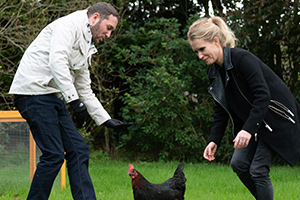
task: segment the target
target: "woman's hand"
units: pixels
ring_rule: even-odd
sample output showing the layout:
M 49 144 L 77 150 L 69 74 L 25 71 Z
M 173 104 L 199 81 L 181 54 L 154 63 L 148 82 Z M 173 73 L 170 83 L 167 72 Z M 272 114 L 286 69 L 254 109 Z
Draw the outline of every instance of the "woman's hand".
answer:
M 247 147 L 252 136 L 250 133 L 244 130 L 241 130 L 237 135 L 233 141 L 234 143 L 234 148 L 237 148 L 239 150 Z
M 205 149 L 203 155 L 204 158 L 209 161 L 213 161 L 215 158 L 214 156 L 217 149 L 217 145 L 213 142 L 210 142 Z

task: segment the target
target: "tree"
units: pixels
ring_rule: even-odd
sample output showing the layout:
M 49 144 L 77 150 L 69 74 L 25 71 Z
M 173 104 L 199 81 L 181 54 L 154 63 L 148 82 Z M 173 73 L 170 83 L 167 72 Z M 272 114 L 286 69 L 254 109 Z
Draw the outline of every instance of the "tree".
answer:
M 121 15 L 121 21 L 110 39 L 98 45 L 98 55 L 93 57 L 93 64 L 91 70 L 92 88 L 101 102 L 112 117 L 134 122 L 134 126 L 130 127 L 128 132 L 106 131 L 103 126 L 97 127 L 90 118 L 82 133 L 88 136 L 97 149 L 106 149 L 109 153 L 118 150 L 128 156 L 145 160 L 169 160 L 202 161 L 201 155 L 209 134 L 214 102 L 207 92 L 208 82 L 206 76 L 206 66 L 198 60 L 186 40 L 186 35 L 189 25 L 201 16 L 209 16 L 209 0 L 202 1 L 180 0 L 132 1 L 111 0 Z M 244 0 L 244 6 L 236 7 L 238 0 L 210 0 L 214 14 L 223 17 L 240 40 L 239 47 L 246 48 L 258 56 L 278 74 L 288 85 L 297 98 L 300 99 L 299 49 L 298 16 L 299 1 Z M 84 9 L 98 1 L 62 0 L 13 0 L 0 2 L 0 83 L 1 91 L 0 103 L 1 109 L 14 109 L 12 102 L 12 96 L 7 94 L 19 62 L 25 50 L 42 28 L 55 19 L 79 9 Z M 226 134 L 225 138 L 218 154 L 219 161 L 229 162 L 232 149 L 232 134 Z M 228 132 L 232 130 L 229 125 Z
M 245 0 L 242 8 L 229 13 L 228 17 L 228 21 L 231 22 L 231 28 L 235 31 L 237 36 L 240 40 L 240 47 L 248 49 L 260 58 L 264 62 L 275 71 L 275 73 L 284 80 L 296 97 L 300 100 L 300 84 L 298 78 L 300 69 L 299 44 L 300 43 L 298 30 L 299 20 L 298 11 L 299 13 L 299 1 L 283 0 L 285 1 L 270 1 L 260 0 L 262 1 Z
M 52 21 L 61 16 L 71 12 L 77 9 L 77 6 L 81 7 L 88 6 L 87 1 L 85 4 L 81 1 L 78 0 L 63 4 L 63 2 L 59 1 L 43 0 L 45 1 L 21 0 L 13 0 L 9 1 L 1 1 L 0 6 L 0 79 L 0 84 L 1 88 L 0 95 L 0 106 L 2 110 L 10 110 L 14 109 L 12 95 L 8 95 L 8 93 L 12 80 L 22 56 L 25 50 L 38 34 L 42 28 Z

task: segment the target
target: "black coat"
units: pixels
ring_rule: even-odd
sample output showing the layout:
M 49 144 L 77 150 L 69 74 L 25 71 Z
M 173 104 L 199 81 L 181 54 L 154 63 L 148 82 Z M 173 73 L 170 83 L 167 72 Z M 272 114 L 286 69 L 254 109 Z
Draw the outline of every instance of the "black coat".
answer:
M 211 83 L 208 89 L 217 103 L 215 107 L 214 118 L 209 141 L 214 141 L 219 147 L 230 117 L 234 125 L 234 132 L 235 136 L 242 129 L 247 131 L 255 137 L 257 136 L 264 141 L 288 163 L 292 166 L 300 159 L 300 126 L 299 122 L 300 116 L 300 107 L 296 100 L 288 88 L 280 78 L 266 65 L 258 58 L 246 50 L 227 47 L 223 49 L 224 57 L 223 68 L 215 64 L 208 66 L 207 71 L 208 77 Z

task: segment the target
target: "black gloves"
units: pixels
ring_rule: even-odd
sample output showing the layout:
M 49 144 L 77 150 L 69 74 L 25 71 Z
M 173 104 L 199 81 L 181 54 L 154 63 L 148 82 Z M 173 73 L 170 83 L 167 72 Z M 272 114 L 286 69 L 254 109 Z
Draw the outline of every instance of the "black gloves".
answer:
M 82 128 L 83 125 L 88 115 L 87 109 L 85 105 L 78 99 L 69 103 L 73 111 L 73 120 L 77 128 Z M 133 124 L 132 122 L 128 123 L 125 123 L 117 119 L 109 119 L 103 123 L 103 125 L 109 128 L 114 128 L 119 129 L 126 128 L 132 125 Z
M 76 126 L 77 127 L 81 129 L 88 115 L 87 109 L 85 105 L 78 99 L 68 103 L 70 104 L 73 111 L 73 120 Z
M 126 128 L 132 125 L 134 123 L 130 122 L 131 123 L 125 123 L 117 119 L 110 119 L 106 121 L 102 124 L 105 126 L 109 128 Z

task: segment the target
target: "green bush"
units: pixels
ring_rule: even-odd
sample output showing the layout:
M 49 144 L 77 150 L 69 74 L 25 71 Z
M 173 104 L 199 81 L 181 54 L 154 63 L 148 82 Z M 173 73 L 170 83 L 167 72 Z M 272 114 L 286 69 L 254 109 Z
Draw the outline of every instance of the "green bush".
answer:
M 131 76 L 124 77 L 129 85 L 129 91 L 124 94 L 121 99 L 125 105 L 121 110 L 121 115 L 125 121 L 133 121 L 134 125 L 129 128 L 129 134 L 125 134 L 121 137 L 119 149 L 126 151 L 127 155 L 136 159 L 147 160 L 174 160 L 197 161 L 202 160 L 202 151 L 206 144 L 206 139 L 209 133 L 209 125 L 211 121 L 212 111 L 212 101 L 205 89 L 208 85 L 206 77 L 206 67 L 197 58 L 196 54 L 192 52 L 191 48 L 185 39 L 179 37 L 180 26 L 176 19 L 170 19 L 160 18 L 152 20 L 139 29 L 131 38 L 132 44 L 127 48 L 119 47 L 117 56 L 121 60 L 126 60 L 126 64 L 136 66 L 135 73 Z M 125 33 L 123 37 L 127 37 Z
M 98 54 L 93 57 L 91 70 L 92 88 L 104 107 L 112 117 L 134 122 L 134 126 L 130 127 L 128 133 L 117 133 L 110 129 L 105 132 L 103 126 L 98 127 L 91 119 L 85 124 L 85 129 L 81 131 L 91 148 L 98 150 L 103 149 L 111 156 L 119 150 L 128 156 L 144 160 L 170 160 L 203 161 L 202 153 L 209 135 L 213 109 L 213 100 L 206 91 L 208 84 L 205 65 L 201 63 L 191 49 L 185 38 L 189 25 L 199 17 L 200 6 L 205 5 L 178 1 L 138 1 L 119 1 L 112 1 L 121 15 L 120 23 L 109 39 L 98 45 Z M 243 1 L 243 8 L 234 8 L 234 2 L 223 6 L 230 8 L 223 17 L 240 40 L 239 46 L 247 49 L 257 55 L 283 78 L 298 100 L 300 99 L 299 58 L 299 44 L 297 28 L 299 19 L 295 10 L 299 2 L 292 2 L 282 1 L 275 4 L 270 2 L 265 4 L 253 1 Z M 65 0 L 21 1 L 13 0 L 0 3 L 0 88 L 0 105 L 2 110 L 8 110 L 15 109 L 8 91 L 19 62 L 25 50 L 42 28 L 55 19 L 79 9 L 84 9 L 98 1 Z M 228 162 L 233 150 L 231 128 L 229 126 L 228 130 L 217 153 L 218 162 Z M 218 15 L 218 10 L 214 9 L 215 15 Z M 264 13 L 256 16 L 252 13 Z M 267 23 L 275 21 L 279 23 Z

